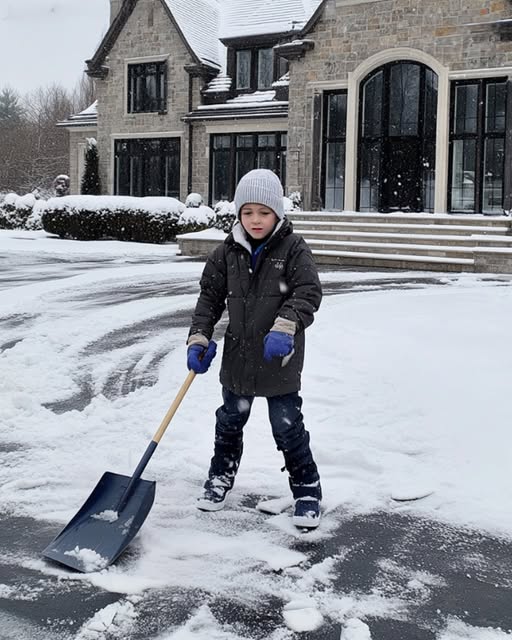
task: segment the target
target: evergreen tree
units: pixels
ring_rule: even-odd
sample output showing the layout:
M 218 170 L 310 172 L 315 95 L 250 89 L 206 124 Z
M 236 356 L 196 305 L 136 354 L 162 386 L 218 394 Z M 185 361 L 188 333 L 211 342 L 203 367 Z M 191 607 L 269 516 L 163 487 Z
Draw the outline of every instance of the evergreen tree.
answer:
M 85 195 L 101 195 L 101 186 L 99 174 L 99 160 L 96 140 L 90 137 L 87 141 L 87 146 L 85 158 L 85 169 L 81 184 L 81 193 Z
M 12 89 L 7 86 L 0 91 L 0 125 L 7 125 L 11 126 L 20 122 L 24 114 L 24 110 L 21 104 L 19 95 Z

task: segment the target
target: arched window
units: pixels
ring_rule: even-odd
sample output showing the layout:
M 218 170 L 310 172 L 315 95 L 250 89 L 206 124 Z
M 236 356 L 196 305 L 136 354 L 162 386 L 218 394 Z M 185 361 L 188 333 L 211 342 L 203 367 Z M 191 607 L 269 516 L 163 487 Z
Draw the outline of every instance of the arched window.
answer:
M 363 211 L 434 211 L 434 203 L 437 96 L 438 78 L 432 70 L 424 65 L 413 61 L 397 61 L 385 65 L 373 71 L 362 83 L 360 95 L 358 185 L 358 210 Z

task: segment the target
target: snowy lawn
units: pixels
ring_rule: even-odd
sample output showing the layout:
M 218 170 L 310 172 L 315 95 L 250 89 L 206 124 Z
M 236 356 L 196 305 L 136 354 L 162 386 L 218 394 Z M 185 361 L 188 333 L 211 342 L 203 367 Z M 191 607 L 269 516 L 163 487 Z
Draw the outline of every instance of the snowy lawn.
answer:
M 512 404 L 510 400 L 512 289 L 511 277 L 441 276 L 444 285 L 363 290 L 372 280 L 404 280 L 418 274 L 335 271 L 322 274 L 323 283 L 355 282 L 357 286 L 343 295 L 326 296 L 313 326 L 307 331 L 307 351 L 303 382 L 304 414 L 324 486 L 324 518 L 319 530 L 307 535 L 321 547 L 343 518 L 377 511 L 404 512 L 512 539 Z M 45 233 L 0 232 L 3 271 L 0 289 L 0 444 L 5 448 L 0 469 L 0 511 L 66 524 L 106 470 L 130 476 L 187 373 L 185 366 L 186 322 L 195 302 L 202 263 L 177 259 L 176 247 L 103 242 L 79 243 L 47 238 Z M 293 529 L 288 513 L 264 517 L 252 508 L 256 497 L 283 497 L 288 491 L 281 457 L 273 444 L 264 400 L 257 400 L 247 429 L 244 457 L 227 510 L 215 515 L 198 512 L 193 504 L 204 480 L 212 450 L 214 412 L 220 401 L 219 356 L 208 374 L 197 377 L 143 476 L 157 481 L 157 495 L 153 509 L 134 544 L 136 551 L 127 562 L 83 577 L 48 565 L 37 554 L 8 560 L 66 580 L 83 580 L 127 596 L 115 609 L 129 629 L 139 599 L 149 590 L 172 587 L 201 590 L 253 603 L 275 595 L 286 603 L 282 618 L 290 630 L 301 631 L 326 619 L 343 624 L 345 640 L 370 639 L 365 616 L 407 618 L 408 602 L 377 590 L 372 596 L 335 592 L 329 588 L 336 567 L 343 566 L 343 552 L 311 566 L 307 555 L 291 548 L 302 534 Z M 183 628 L 163 635 L 161 640 L 233 640 L 242 636 L 217 626 L 205 604 Z M 31 260 L 49 256 L 62 262 L 64 273 L 35 283 L 19 277 L 9 286 L 7 274 L 34 271 Z M 448 619 L 439 640 L 505 638 L 504 631 L 473 629 Z M 110 613 L 102 611 L 76 638 L 99 638 Z M 86 272 L 64 271 L 85 257 L 110 264 L 92 264 Z M 436 576 L 414 575 L 426 590 Z M 271 640 L 290 639 L 285 625 Z M 392 500 L 424 496 L 413 503 Z M 71 409 L 76 398 L 81 410 Z

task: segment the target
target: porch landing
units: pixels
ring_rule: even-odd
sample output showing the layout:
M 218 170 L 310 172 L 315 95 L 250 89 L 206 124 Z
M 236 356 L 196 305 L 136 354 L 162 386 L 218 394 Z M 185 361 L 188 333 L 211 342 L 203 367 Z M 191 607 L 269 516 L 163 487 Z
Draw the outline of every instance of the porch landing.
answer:
M 449 214 L 417 214 L 395 213 L 389 214 L 302 212 L 286 214 L 293 223 L 295 232 L 303 236 L 311 248 L 318 264 L 415 270 L 492 273 L 512 273 L 512 218 L 504 216 L 490 216 L 474 214 L 455 215 Z M 202 232 L 197 234 L 185 234 L 177 238 L 182 256 L 206 256 L 223 238 L 217 233 Z

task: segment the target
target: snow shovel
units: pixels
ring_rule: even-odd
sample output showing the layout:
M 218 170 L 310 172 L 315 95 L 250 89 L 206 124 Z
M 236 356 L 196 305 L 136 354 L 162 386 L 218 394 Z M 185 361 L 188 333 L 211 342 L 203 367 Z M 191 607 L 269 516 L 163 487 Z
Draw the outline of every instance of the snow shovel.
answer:
M 114 562 L 131 542 L 144 522 L 154 502 L 156 482 L 140 479 L 143 472 L 196 375 L 192 370 L 189 373 L 156 433 L 131 477 L 108 472 L 104 474 L 91 494 L 78 512 L 62 531 L 43 551 L 43 556 L 84 573 L 101 570 Z

